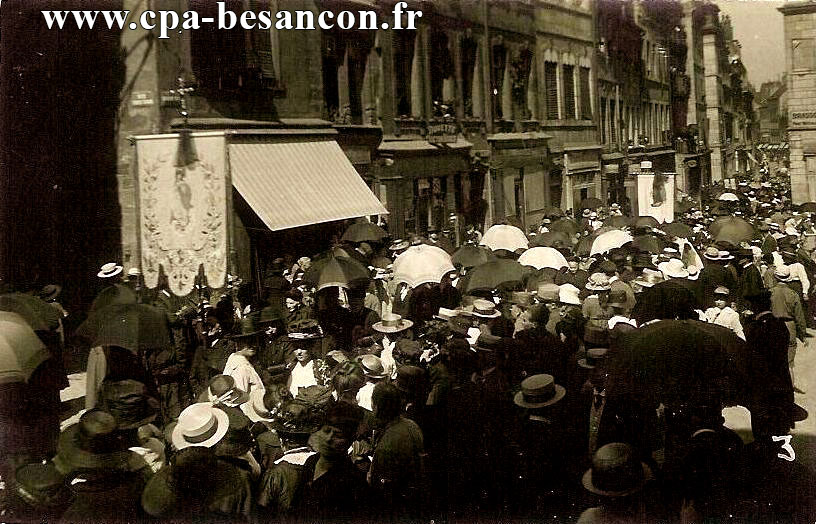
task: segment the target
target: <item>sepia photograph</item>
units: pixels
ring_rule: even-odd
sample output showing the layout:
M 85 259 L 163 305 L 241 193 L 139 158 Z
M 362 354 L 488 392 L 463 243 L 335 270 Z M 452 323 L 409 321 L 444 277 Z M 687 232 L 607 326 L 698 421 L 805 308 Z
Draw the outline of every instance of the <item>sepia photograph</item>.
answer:
M 0 0 L 0 523 L 342 523 L 813 524 L 816 520 L 816 414 L 816 258 L 816 0 Z

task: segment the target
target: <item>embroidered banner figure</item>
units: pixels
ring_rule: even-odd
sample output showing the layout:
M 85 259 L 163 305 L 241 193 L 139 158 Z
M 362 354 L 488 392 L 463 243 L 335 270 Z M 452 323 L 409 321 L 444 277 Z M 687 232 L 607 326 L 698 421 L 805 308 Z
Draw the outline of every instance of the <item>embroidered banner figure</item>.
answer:
M 161 271 L 166 275 L 170 291 L 179 296 L 187 295 L 192 291 L 196 277 L 202 267 L 209 286 L 215 288 L 223 286 L 227 271 L 227 192 L 230 188 L 227 179 L 225 163 L 225 137 L 221 134 L 188 135 L 182 139 L 180 134 L 137 137 L 137 168 L 139 199 L 139 224 L 141 265 L 146 286 L 153 289 L 159 285 Z

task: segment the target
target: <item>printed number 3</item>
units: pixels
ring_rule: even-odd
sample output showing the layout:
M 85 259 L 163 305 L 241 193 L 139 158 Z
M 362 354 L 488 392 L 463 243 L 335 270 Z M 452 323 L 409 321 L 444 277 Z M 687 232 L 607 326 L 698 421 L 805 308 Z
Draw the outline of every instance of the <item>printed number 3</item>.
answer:
M 781 447 L 787 454 L 778 453 L 777 456 L 782 459 L 789 461 L 795 460 L 795 453 L 793 449 L 790 444 L 791 439 L 791 435 L 786 435 L 782 436 L 772 436 L 772 440 L 775 442 L 783 441 L 784 442 Z

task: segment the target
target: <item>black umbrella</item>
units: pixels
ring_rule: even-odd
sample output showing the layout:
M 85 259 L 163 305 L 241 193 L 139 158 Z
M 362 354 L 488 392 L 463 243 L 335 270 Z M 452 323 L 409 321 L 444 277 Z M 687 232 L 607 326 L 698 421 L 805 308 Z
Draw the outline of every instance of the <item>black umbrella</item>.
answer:
M 656 228 L 660 226 L 659 221 L 651 216 L 641 216 L 634 220 L 633 224 L 635 228 Z
M 664 232 L 672 236 L 683 238 L 690 238 L 693 233 L 692 228 L 685 224 L 681 222 L 674 222 L 670 223 L 662 224 L 661 228 Z
M 654 254 L 660 254 L 667 245 L 667 242 L 653 235 L 641 235 L 634 237 L 631 246 L 635 249 L 642 252 L 646 252 Z
M 639 324 L 656 319 L 694 319 L 698 317 L 695 311 L 696 301 L 694 293 L 683 281 L 675 280 L 669 280 L 656 284 L 652 287 L 645 290 L 638 296 L 636 305 L 632 311 L 631 315 Z
M 330 257 L 321 258 L 314 261 L 304 276 L 304 281 L 314 286 L 319 290 L 329 287 L 342 287 L 347 288 L 353 285 L 362 283 L 368 280 L 370 276 L 368 268 L 358 261 L 349 257 L 335 256 L 328 256 Z
M 501 288 L 505 289 L 519 287 L 527 273 L 524 267 L 518 261 L 507 259 L 498 259 L 486 263 L 471 270 L 468 274 L 469 279 L 465 290 L 466 292 L 479 291 L 488 291 Z
M 0 295 L 0 311 L 5 311 L 17 313 L 26 321 L 33 330 L 38 331 L 45 331 L 57 329 L 59 327 L 60 315 L 56 308 L 45 302 L 38 297 L 21 293 L 11 293 Z
M 596 209 L 604 206 L 603 202 L 599 199 L 594 197 L 590 197 L 582 200 L 579 206 L 579 210 L 588 209 Z
M 455 266 L 459 267 L 470 268 L 478 266 L 496 258 L 490 250 L 486 248 L 472 244 L 465 244 L 452 255 L 452 261 Z
M 380 227 L 373 223 L 366 221 L 362 221 L 353 224 L 346 230 L 341 238 L 341 241 L 360 243 L 358 242 L 377 242 L 389 236 L 388 233 Z
M 575 235 L 581 229 L 579 224 L 574 220 L 567 218 L 563 218 L 554 222 L 547 227 L 550 232 L 561 232 L 566 234 L 570 236 Z
M 801 212 L 807 212 L 816 213 L 816 202 L 807 202 L 800 205 L 799 210 Z
M 92 312 L 88 319 L 78 329 L 77 334 L 91 341 L 93 346 L 102 346 L 111 345 L 125 348 L 134 352 L 165 348 L 172 344 L 168 326 L 169 322 L 167 313 L 161 309 L 144 304 L 116 304 Z
M 662 403 L 667 406 L 707 406 L 718 410 L 734 402 L 747 406 L 753 403 L 749 381 L 751 361 L 745 343 L 727 328 L 694 320 L 663 320 L 629 332 L 620 337 L 610 362 L 609 392 L 611 397 L 622 398 L 638 403 L 647 408 Z
M 616 215 L 606 219 L 604 222 L 604 226 L 609 226 L 617 228 L 631 227 L 632 223 L 632 218 L 620 215 Z
M 572 246 L 570 235 L 564 232 L 550 231 L 549 232 L 540 234 L 535 236 L 532 241 L 533 246 L 538 247 L 568 248 Z
M 90 307 L 90 313 L 112 305 L 127 304 L 136 304 L 138 301 L 136 293 L 130 288 L 123 284 L 114 284 L 103 289 L 96 297 L 93 301 Z

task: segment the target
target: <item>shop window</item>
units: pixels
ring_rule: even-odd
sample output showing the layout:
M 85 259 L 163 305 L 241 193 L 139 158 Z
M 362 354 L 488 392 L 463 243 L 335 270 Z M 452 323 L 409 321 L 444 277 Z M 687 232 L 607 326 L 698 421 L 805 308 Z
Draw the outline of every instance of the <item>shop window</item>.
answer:
M 545 62 L 545 81 L 544 79 L 546 98 L 546 118 L 549 120 L 556 120 L 559 118 L 558 103 L 558 91 L 557 68 L 557 63 L 553 62 Z
M 574 74 L 574 66 L 570 65 L 564 65 L 563 68 L 564 100 L 564 119 L 576 119 L 575 81 Z
M 453 116 L 454 110 L 454 100 L 455 94 L 453 89 L 454 67 L 449 45 L 449 39 L 444 31 L 432 30 L 430 38 L 430 52 L 431 94 L 433 106 L 433 116 L 438 117 Z
M 580 196 L 581 202 L 589 197 L 588 190 L 589 192 L 588 188 L 585 187 L 580 189 Z
M 592 112 L 590 86 L 590 69 L 582 66 L 579 70 L 580 93 L 581 101 L 581 118 L 587 120 L 591 120 L 593 116 Z
M 462 91 L 461 95 L 464 102 L 464 112 L 466 117 L 474 117 L 473 106 L 473 95 L 474 81 L 478 84 L 479 80 L 474 78 L 478 56 L 478 45 L 473 38 L 464 38 L 461 43 L 460 52 L 460 56 L 462 76 Z
M 393 51 L 394 57 L 394 91 L 397 114 L 402 117 L 411 117 L 411 81 L 415 42 L 415 32 L 411 31 L 394 31 L 394 47 Z
M 500 119 L 504 118 L 502 104 L 502 98 L 504 83 L 504 76 L 507 58 L 507 48 L 502 44 L 493 45 L 491 56 L 492 60 L 491 65 L 491 94 L 493 103 L 494 119 Z M 505 116 L 510 117 L 510 115 Z

